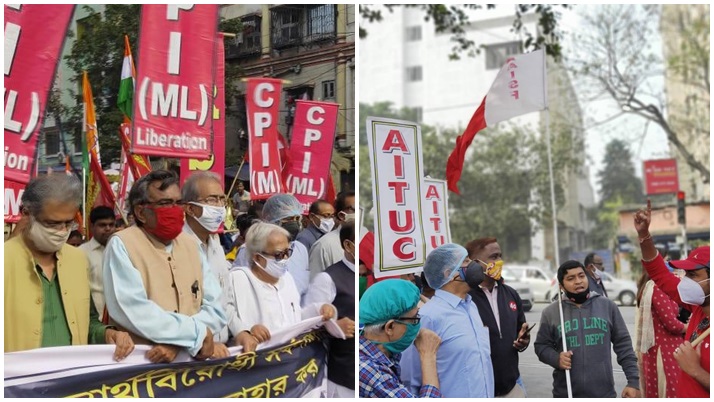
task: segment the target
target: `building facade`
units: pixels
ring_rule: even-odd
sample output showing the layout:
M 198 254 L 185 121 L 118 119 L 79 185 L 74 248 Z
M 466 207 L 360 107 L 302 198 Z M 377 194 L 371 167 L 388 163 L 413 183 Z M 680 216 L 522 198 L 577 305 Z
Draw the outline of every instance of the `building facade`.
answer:
M 667 118 L 671 127 L 694 158 L 705 166 L 710 167 L 710 123 L 709 56 L 710 6 L 706 4 L 662 5 L 660 26 L 665 64 L 665 82 Z M 692 169 L 675 146 L 670 146 L 677 161 L 680 189 L 686 193 L 687 202 L 710 201 L 710 183 L 706 182 L 701 173 Z
M 309 99 L 339 103 L 338 117 L 333 154 L 333 176 L 337 191 L 354 189 L 355 132 L 354 92 L 355 74 L 355 6 L 342 4 L 297 5 L 293 4 L 247 5 L 221 5 L 220 14 L 222 19 L 229 20 L 237 18 L 241 21 L 242 29 L 233 40 L 226 41 L 226 63 L 238 65 L 242 77 L 261 76 L 284 79 L 279 118 L 279 131 L 290 141 L 295 99 Z M 246 152 L 248 135 L 245 105 L 245 82 L 235 82 L 238 92 L 236 99 L 229 100 L 226 128 L 226 152 Z

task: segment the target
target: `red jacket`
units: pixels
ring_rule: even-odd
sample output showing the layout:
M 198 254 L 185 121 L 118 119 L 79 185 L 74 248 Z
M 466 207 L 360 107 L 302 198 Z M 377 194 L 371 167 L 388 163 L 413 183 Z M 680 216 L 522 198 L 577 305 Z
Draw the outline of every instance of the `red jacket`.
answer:
M 677 289 L 680 279 L 669 272 L 662 257 L 659 254 L 653 261 L 649 262 L 642 261 L 644 267 L 649 275 L 658 287 L 679 305 L 692 312 L 685 339 L 689 340 L 692 334 L 702 320 L 706 317 L 701 306 L 696 306 L 684 303 L 681 300 Z M 680 371 L 677 394 L 676 398 L 694 398 L 709 397 L 710 393 L 692 377 L 683 371 Z M 701 344 L 701 367 L 710 373 L 710 338 L 708 334 Z

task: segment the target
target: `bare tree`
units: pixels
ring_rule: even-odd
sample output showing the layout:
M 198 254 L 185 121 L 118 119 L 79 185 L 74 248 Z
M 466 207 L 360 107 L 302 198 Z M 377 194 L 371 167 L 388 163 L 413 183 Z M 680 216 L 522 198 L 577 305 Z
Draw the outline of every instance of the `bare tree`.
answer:
M 567 58 L 567 63 L 578 77 L 587 83 L 580 88 L 589 88 L 592 100 L 608 96 L 616 101 L 624 113 L 637 115 L 660 126 L 665 133 L 669 141 L 692 168 L 700 173 L 703 181 L 708 184 L 710 172 L 708 165 L 695 157 L 684 133 L 677 129 L 683 127 L 668 117 L 664 93 L 651 88 L 652 78 L 664 76 L 666 67 L 668 74 L 687 74 L 688 82 L 695 81 L 699 85 L 709 88 L 709 43 L 708 39 L 709 25 L 708 12 L 706 20 L 706 41 L 702 43 L 701 25 L 696 32 L 684 28 L 680 34 L 685 40 L 687 53 L 682 53 L 680 57 L 671 57 L 668 64 L 660 57 L 657 26 L 651 22 L 660 20 L 661 7 L 654 5 L 608 5 L 597 7 L 581 17 L 584 21 L 571 56 Z M 696 124 L 701 133 L 709 138 L 709 125 Z

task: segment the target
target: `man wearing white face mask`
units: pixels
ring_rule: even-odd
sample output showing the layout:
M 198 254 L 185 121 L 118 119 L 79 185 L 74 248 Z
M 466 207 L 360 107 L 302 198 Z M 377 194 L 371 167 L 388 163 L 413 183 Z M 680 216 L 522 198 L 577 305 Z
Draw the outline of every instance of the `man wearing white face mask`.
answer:
M 217 233 L 224 222 L 226 214 L 226 198 L 218 175 L 212 172 L 204 171 L 198 171 L 191 174 L 184 184 L 182 190 L 182 199 L 186 203 L 184 207 L 187 218 L 183 227 L 183 232 L 196 239 L 200 251 L 206 258 L 212 271 L 219 283 L 221 290 L 220 300 L 227 319 L 227 325 L 218 333 L 214 334 L 215 347 L 222 349 L 218 356 L 228 355 L 225 345 L 231 335 L 235 334 L 237 330 L 235 325 L 236 311 L 232 298 L 232 284 L 228 276 L 230 265 L 226 258 Z
M 91 301 L 88 273 L 89 263 L 84 252 L 65 243 L 68 237 L 80 204 L 82 191 L 81 184 L 74 176 L 56 175 L 51 178 L 44 176 L 32 180 L 27 186 L 22 197 L 22 214 L 27 223 L 20 234 L 5 242 L 4 275 L 5 290 L 4 297 L 4 343 L 5 353 L 47 347 L 109 343 L 117 345 L 114 355 L 114 360 L 121 360 L 134 350 L 134 345 L 128 333 L 100 324 L 95 306 Z
M 702 334 L 710 328 L 710 246 L 700 247 L 692 251 L 686 260 L 670 261 L 672 267 L 685 270 L 685 276 L 681 280 L 669 272 L 662 257 L 657 251 L 649 231 L 651 220 L 651 204 L 648 198 L 646 209 L 637 211 L 634 217 L 634 226 L 637 231 L 642 252 L 642 260 L 643 266 L 657 286 L 673 300 L 692 313 L 683 344 L 676 349 L 673 356 L 681 368 L 675 398 L 694 398 L 709 397 L 710 375 L 710 336 Z M 692 345 L 696 340 L 700 341 L 696 346 Z
M 322 315 L 324 320 L 329 320 L 337 314 L 335 307 L 329 304 L 315 304 L 300 308 L 300 295 L 292 276 L 288 271 L 288 263 L 293 251 L 289 242 L 289 232 L 281 227 L 273 224 L 260 222 L 252 225 L 246 235 L 246 248 L 251 263 L 251 267 L 240 267 L 230 272 L 230 279 L 234 288 L 233 296 L 237 313 L 235 344 L 243 347 L 243 352 L 254 351 L 258 344 L 268 340 L 275 331 L 294 324 L 306 318 Z
M 338 227 L 315 242 L 309 251 L 310 280 L 318 274 L 325 271 L 328 267 L 340 261 L 343 257 L 343 252 L 339 236 L 339 225 L 350 220 L 354 220 L 355 206 L 355 192 L 342 192 L 337 197 L 335 204 L 335 222 Z
M 324 200 L 317 200 L 310 205 L 308 219 L 309 223 L 307 227 L 299 233 L 295 240 L 303 244 L 309 252 L 314 243 L 326 234 L 332 231 L 335 226 L 335 209 L 330 203 Z

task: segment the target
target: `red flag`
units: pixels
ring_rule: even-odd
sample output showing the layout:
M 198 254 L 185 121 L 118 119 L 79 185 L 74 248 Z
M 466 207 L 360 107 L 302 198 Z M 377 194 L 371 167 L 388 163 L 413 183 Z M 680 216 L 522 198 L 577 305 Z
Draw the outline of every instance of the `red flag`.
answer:
M 120 137 L 122 145 L 122 149 L 128 157 L 127 158 L 127 162 L 135 180 L 147 174 L 152 170 L 148 157 L 144 155 L 135 154 L 130 152 L 131 146 L 131 140 L 130 136 L 131 128 L 131 123 L 124 123 L 120 125 Z
M 449 190 L 459 194 L 457 183 L 462 173 L 466 151 L 477 133 L 485 127 L 491 127 L 500 122 L 521 115 L 537 111 L 544 110 L 547 106 L 545 71 L 545 55 L 543 50 L 537 51 L 508 58 L 505 64 L 498 73 L 486 96 L 472 117 L 464 133 L 457 138 L 455 147 L 448 159 L 446 173 Z
M 329 172 L 328 177 L 327 191 L 325 196 L 325 200 L 334 206 L 335 205 L 336 197 L 336 191 L 333 179 L 332 174 L 333 173 Z
M 102 169 L 99 158 L 100 158 L 96 118 L 94 105 L 91 87 L 88 78 L 86 70 L 83 76 L 84 119 L 84 128 L 88 153 L 89 165 L 89 176 L 87 192 L 88 205 L 92 208 L 103 205 L 114 209 L 115 203 L 114 194 L 108 181 Z

